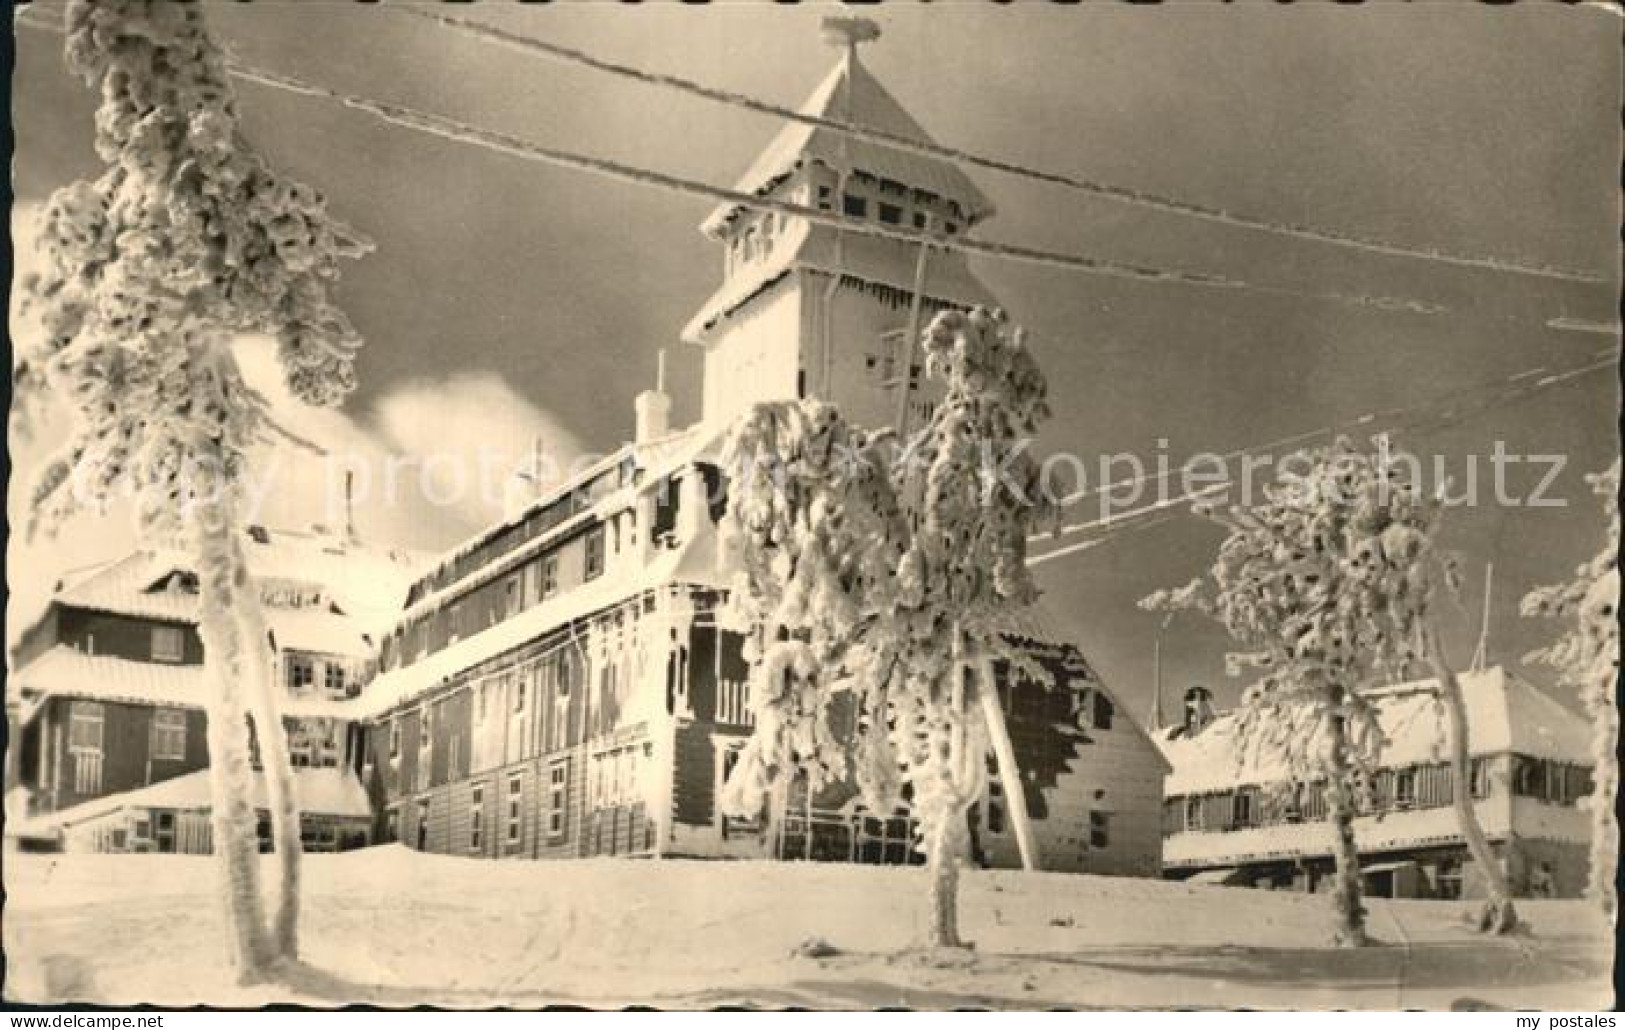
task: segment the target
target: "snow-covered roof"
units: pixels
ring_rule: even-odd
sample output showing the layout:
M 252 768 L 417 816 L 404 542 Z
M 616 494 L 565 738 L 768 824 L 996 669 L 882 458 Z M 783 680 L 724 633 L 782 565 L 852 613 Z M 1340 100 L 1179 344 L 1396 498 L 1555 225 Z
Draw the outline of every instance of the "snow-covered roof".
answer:
M 815 160 L 834 168 L 843 166 L 959 202 L 971 223 L 993 214 L 993 204 L 956 164 L 874 141 L 846 136 L 827 128 L 792 121 L 785 126 L 738 181 L 736 191 L 765 193 L 804 162 Z M 832 121 L 852 123 L 918 142 L 933 143 L 930 136 L 853 54 L 842 59 L 800 107 L 799 113 Z M 723 203 L 700 226 L 707 235 L 718 236 L 739 206 Z
M 1588 760 L 1590 730 L 1583 719 L 1536 687 L 1498 667 L 1458 674 L 1468 715 L 1470 753 L 1478 756 L 1513 752 L 1539 758 L 1581 762 Z M 1168 797 L 1226 790 L 1238 785 L 1277 783 L 1289 778 L 1277 755 L 1270 749 L 1238 756 L 1234 713 L 1225 713 L 1191 737 L 1178 728 L 1160 731 L 1155 738 L 1173 768 L 1164 788 Z M 1378 762 L 1387 767 L 1434 763 L 1447 759 L 1448 719 L 1434 680 L 1430 679 L 1372 689 L 1365 694 L 1373 702 L 1385 740 Z
M 655 551 L 652 561 L 634 570 L 610 571 L 596 579 L 574 587 L 406 666 L 381 672 L 348 707 L 370 719 L 411 702 L 461 672 L 553 632 L 571 622 L 593 615 L 648 591 L 687 584 L 717 588 L 726 586 L 718 571 L 716 534 L 708 523 L 694 538 L 670 549 Z
M 56 812 L 39 815 L 24 821 L 18 828 L 19 835 L 34 835 L 67 828 L 126 809 L 168 809 L 198 811 L 211 809 L 213 802 L 209 769 L 203 769 L 142 788 L 91 800 Z M 344 768 L 295 768 L 294 772 L 294 790 L 301 812 L 305 814 L 359 818 L 370 818 L 371 810 L 365 790 L 353 772 Z M 254 774 L 252 781 L 253 806 L 261 810 L 269 808 L 263 774 Z
M 267 606 L 264 610 L 265 619 L 278 649 L 361 659 L 376 657 L 376 637 L 362 629 L 356 620 L 320 607 L 290 608 Z
M 1285 823 L 1227 831 L 1181 831 L 1163 839 L 1163 866 L 1172 868 L 1239 864 L 1288 858 L 1330 856 L 1334 830 L 1329 821 L 1310 823 Z M 1495 842 L 1515 834 L 1519 839 L 1538 839 L 1580 843 L 1590 839 L 1589 813 L 1575 806 L 1554 806 L 1514 797 L 1511 804 L 1480 801 L 1474 807 L 1486 837 Z M 1354 820 L 1356 847 L 1363 854 L 1460 843 L 1463 839 L 1453 808 L 1447 806 L 1397 811 L 1358 817 Z
M 791 218 L 783 235 L 758 267 L 741 267 L 706 301 L 681 332 L 683 341 L 696 344 L 715 323 L 797 268 L 844 276 L 913 294 L 914 261 L 898 261 L 896 241 L 852 233 L 845 233 L 837 249 L 836 242 L 838 231 Z M 923 295 L 932 300 L 959 306 L 992 305 L 997 302 L 990 290 L 977 279 L 961 256 L 937 251 L 927 261 Z
M 243 547 L 251 575 L 263 584 L 302 584 L 319 591 L 341 610 L 337 613 L 320 604 L 297 608 L 268 604 L 264 612 L 280 648 L 364 658 L 374 653 L 373 638 L 396 617 L 421 557 L 402 550 L 377 550 L 329 534 L 263 530 L 257 527 L 243 532 Z M 53 600 L 62 605 L 150 619 L 196 623 L 198 598 L 194 590 L 173 586 L 175 573 L 193 572 L 193 559 L 183 551 L 145 548 L 116 561 L 65 577 Z
M 417 598 L 407 608 L 397 609 L 391 623 L 406 623 L 501 575 L 608 511 L 625 505 L 633 491 L 647 488 L 683 465 L 698 460 L 717 445 L 720 430 L 700 424 L 655 439 L 625 445 L 606 458 L 537 497 L 522 509 L 435 558 L 423 579 L 432 580 L 485 543 L 575 491 L 608 470 L 630 460 L 638 470 L 636 482 L 607 493 L 569 517 L 487 563 Z
M 33 702 L 19 714 L 20 724 L 30 721 L 38 710 L 38 701 L 46 697 L 55 697 L 180 708 L 206 709 L 210 689 L 203 665 L 140 661 L 102 655 L 90 655 L 61 644 L 51 647 L 14 674 L 17 689 L 26 702 Z M 357 719 L 353 700 L 336 700 L 315 694 L 282 697 L 282 714 L 295 717 Z

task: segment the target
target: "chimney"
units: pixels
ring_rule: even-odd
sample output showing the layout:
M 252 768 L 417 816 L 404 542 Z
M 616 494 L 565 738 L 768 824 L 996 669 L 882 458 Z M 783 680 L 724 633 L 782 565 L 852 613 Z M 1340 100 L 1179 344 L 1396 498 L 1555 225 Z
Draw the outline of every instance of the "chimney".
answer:
M 654 389 L 641 392 L 635 399 L 635 443 L 643 443 L 666 436 L 670 431 L 671 397 L 665 392 L 665 352 L 663 348 L 658 352 L 657 365 L 657 382 Z
M 1184 731 L 1186 736 L 1193 736 L 1215 720 L 1211 691 L 1204 686 L 1196 685 L 1189 688 L 1185 693 Z

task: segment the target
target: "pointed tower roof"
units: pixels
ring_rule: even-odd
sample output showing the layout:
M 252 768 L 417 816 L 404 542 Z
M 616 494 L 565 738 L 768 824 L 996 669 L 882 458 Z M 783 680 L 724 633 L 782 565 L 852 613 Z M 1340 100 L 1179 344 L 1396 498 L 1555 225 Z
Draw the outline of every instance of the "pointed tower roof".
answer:
M 845 135 L 821 126 L 792 121 L 785 126 L 734 187 L 738 191 L 763 195 L 803 164 L 812 161 L 834 168 L 844 166 L 958 202 L 971 225 L 995 213 L 992 203 L 954 162 L 902 150 L 886 144 Z M 935 142 L 859 60 L 854 46 L 848 46 L 842 58 L 798 111 L 803 114 L 831 121 L 852 123 L 911 140 L 928 143 Z M 718 237 L 740 208 L 726 203 L 714 210 L 700 227 L 709 236 Z

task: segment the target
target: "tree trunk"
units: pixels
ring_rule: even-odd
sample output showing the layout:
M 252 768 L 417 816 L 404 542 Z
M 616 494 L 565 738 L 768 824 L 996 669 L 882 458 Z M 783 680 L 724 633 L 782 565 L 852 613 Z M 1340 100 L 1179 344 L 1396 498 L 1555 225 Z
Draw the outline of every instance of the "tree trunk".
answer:
M 247 714 L 241 695 L 240 641 L 231 614 L 237 603 L 238 580 L 232 575 L 230 521 L 223 501 L 215 501 L 200 515 L 196 543 L 200 564 L 199 630 L 205 653 L 206 670 L 211 686 L 207 718 L 207 729 L 212 806 L 213 850 L 221 862 L 226 914 L 232 933 L 239 980 L 244 984 L 265 981 L 274 953 L 264 920 L 259 889 L 259 861 L 256 813 L 247 735 Z
M 239 580 L 245 584 L 236 612 L 244 644 L 244 671 L 247 677 L 271 819 L 278 877 L 277 904 L 271 922 L 272 942 L 279 956 L 291 960 L 297 958 L 302 845 L 301 821 L 285 727 L 281 714 L 280 685 L 272 683 L 267 655 L 269 640 L 260 602 L 247 578 L 246 560 L 235 536 L 231 542 Z
M 1611 921 L 1617 908 L 1616 877 L 1618 858 L 1618 828 L 1615 807 L 1619 779 L 1618 754 L 1619 711 L 1615 699 L 1618 672 L 1609 664 L 1595 679 L 1586 695 L 1586 705 L 1590 710 L 1593 728 L 1593 792 L 1590 800 L 1592 829 L 1587 895 L 1600 905 Z
M 1349 781 L 1352 771 L 1348 759 L 1349 743 L 1345 716 L 1333 714 L 1329 744 L 1331 769 L 1326 788 L 1326 795 L 1334 832 L 1333 851 L 1335 866 L 1332 899 L 1337 918 L 1335 940 L 1342 947 L 1361 947 L 1370 943 L 1366 930 L 1360 869 L 1353 825 L 1355 812 Z M 1334 690 L 1335 703 L 1341 703 L 1340 692 Z
M 1030 821 L 1023 783 L 1001 705 L 991 661 L 985 659 L 978 665 L 983 684 L 980 693 L 982 715 L 996 759 L 1012 826 L 1014 830 L 1024 870 L 1030 872 L 1039 869 L 1039 856 Z
M 966 832 L 963 816 L 956 805 L 946 804 L 930 816 L 927 844 L 930 876 L 928 946 L 934 948 L 966 948 L 960 935 L 958 916 L 958 894 L 960 866 L 965 845 Z
M 1473 861 L 1482 871 L 1488 897 L 1478 917 L 1480 930 L 1508 933 L 1516 926 L 1517 918 L 1504 872 L 1481 830 L 1471 793 L 1470 733 L 1464 701 L 1459 681 L 1447 661 L 1436 629 L 1430 626 L 1426 632 L 1428 659 L 1438 681 L 1450 722 L 1450 756 L 1453 784 L 1453 804 L 1459 825 Z

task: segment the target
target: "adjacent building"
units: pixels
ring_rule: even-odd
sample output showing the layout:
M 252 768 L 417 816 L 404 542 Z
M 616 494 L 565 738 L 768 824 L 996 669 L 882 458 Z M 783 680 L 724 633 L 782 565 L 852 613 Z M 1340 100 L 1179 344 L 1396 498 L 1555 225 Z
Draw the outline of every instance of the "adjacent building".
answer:
M 1517 895 L 1576 897 L 1585 889 L 1590 822 L 1578 801 L 1590 796 L 1589 727 L 1580 717 L 1539 688 L 1497 666 L 1460 675 L 1468 715 L 1471 764 L 1470 783 L 1455 784 L 1448 758 L 1448 720 L 1434 680 L 1381 687 L 1368 692 L 1386 739 L 1375 776 L 1366 785 L 1355 831 L 1367 892 L 1382 897 L 1456 898 L 1482 896 L 1482 878 L 1466 848 L 1452 805 L 1455 789 L 1469 790 L 1479 820 Z M 1197 687 L 1187 695 L 1182 724 L 1155 734 L 1171 766 L 1163 812 L 1163 866 L 1168 878 L 1314 892 L 1330 884 L 1332 829 L 1318 783 L 1292 783 L 1283 767 L 1269 753 L 1238 753 L 1235 714 L 1213 715 L 1207 691 Z
M 194 852 L 208 850 L 206 712 L 208 691 L 197 624 L 198 577 L 187 555 L 143 549 L 111 563 L 76 572 L 60 583 L 42 617 L 25 632 L 13 657 L 15 778 L 26 798 L 27 821 L 12 829 L 36 842 L 110 851 Z M 251 527 L 242 542 L 269 626 L 266 649 L 273 675 L 286 692 L 283 706 L 299 794 L 306 810 L 306 849 L 331 850 L 364 842 L 372 819 L 351 762 L 363 737 L 350 705 L 376 667 L 376 624 L 397 609 L 409 570 L 404 556 L 376 553 L 338 535 L 286 533 Z

